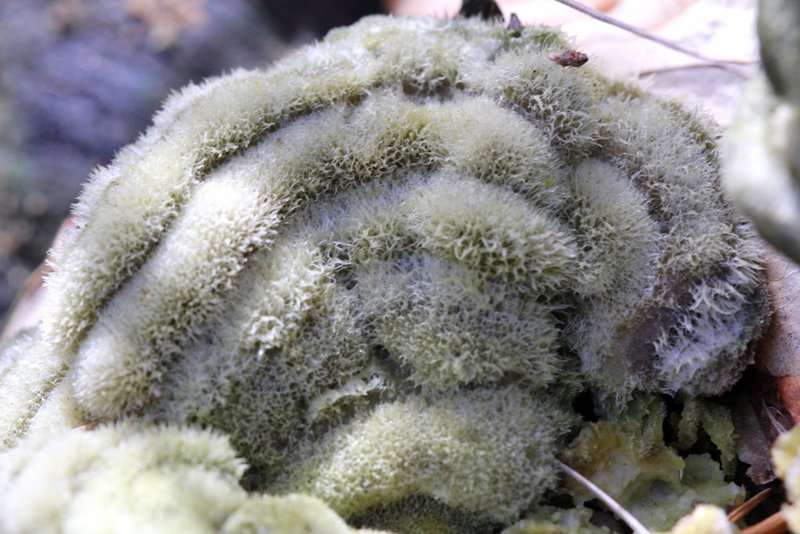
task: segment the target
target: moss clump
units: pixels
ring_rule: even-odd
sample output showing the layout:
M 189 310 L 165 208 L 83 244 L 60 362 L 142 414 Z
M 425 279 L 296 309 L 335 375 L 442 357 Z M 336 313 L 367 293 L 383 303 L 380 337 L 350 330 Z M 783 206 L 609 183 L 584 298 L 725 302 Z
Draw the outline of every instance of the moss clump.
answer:
M 761 330 L 767 307 L 758 250 L 746 225 L 725 202 L 720 191 L 713 129 L 694 114 L 585 68 L 565 68 L 550 60 L 567 45 L 553 29 L 532 27 L 519 31 L 476 19 L 414 20 L 372 16 L 262 71 L 240 71 L 187 88 L 171 98 L 144 136 L 91 178 L 75 208 L 77 223 L 49 281 L 47 313 L 39 329 L 2 356 L 2 395 L 35 391 L 25 403 L 13 403 L 2 441 L 9 448 L 23 437 L 82 423 L 134 415 L 141 424 L 223 431 L 250 466 L 241 483 L 249 490 L 310 493 L 365 526 L 387 517 L 401 525 L 403 505 L 453 511 L 460 525 L 511 524 L 557 483 L 554 458 L 560 440 L 575 425 L 571 396 L 584 389 L 618 407 L 639 391 L 709 395 L 728 390 L 749 360 L 747 345 Z

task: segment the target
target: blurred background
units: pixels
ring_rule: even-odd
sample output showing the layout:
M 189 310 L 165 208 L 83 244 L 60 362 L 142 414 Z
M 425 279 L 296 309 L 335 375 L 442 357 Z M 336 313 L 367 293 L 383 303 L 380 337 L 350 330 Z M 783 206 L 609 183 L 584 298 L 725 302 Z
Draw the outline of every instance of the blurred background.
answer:
M 322 37 L 332 27 L 351 23 L 364 15 L 385 10 L 381 0 L 320 0 L 304 2 L 281 0 L 0 0 L 0 319 L 32 271 L 42 262 L 53 237 L 93 167 L 107 164 L 119 148 L 133 141 L 147 126 L 166 95 L 185 84 L 240 67 L 263 67 L 299 45 Z
M 461 0 L 87 0 L 0 0 L 0 320 L 26 283 L 39 284 L 37 270 L 86 178 L 96 166 L 107 164 L 119 148 L 137 139 L 166 96 L 186 83 L 239 68 L 264 67 L 296 47 L 323 37 L 330 28 L 351 23 L 370 13 L 453 16 L 460 8 Z M 704 107 L 725 125 L 743 79 L 719 69 L 706 68 L 697 61 L 601 23 L 550 0 L 496 0 L 506 16 L 515 11 L 524 23 L 544 23 L 560 26 L 576 38 L 576 46 L 589 53 L 592 64 L 613 74 L 644 77 L 653 89 Z M 755 0 L 583 0 L 587 4 L 620 19 L 677 40 L 720 59 L 752 59 L 758 56 L 752 30 Z

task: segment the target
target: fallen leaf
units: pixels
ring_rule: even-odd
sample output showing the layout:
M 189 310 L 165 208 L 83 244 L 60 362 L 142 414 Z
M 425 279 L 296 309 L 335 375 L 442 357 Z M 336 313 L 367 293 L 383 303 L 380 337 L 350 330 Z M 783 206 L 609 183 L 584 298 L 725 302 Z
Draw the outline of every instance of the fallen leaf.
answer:
M 779 396 L 783 405 L 792 419 L 794 423 L 800 422 L 800 376 L 788 376 L 778 380 L 777 386 Z
M 750 465 L 746 473 L 756 484 L 767 484 L 776 478 L 769 451 L 775 436 L 768 435 L 762 425 L 762 418 L 753 405 L 756 399 L 739 396 L 732 404 L 732 412 L 734 423 L 739 439 L 737 443 L 737 456 L 743 462 Z
M 756 364 L 759 369 L 774 377 L 787 377 L 800 375 L 800 267 L 770 246 L 765 245 L 766 252 L 764 256 L 768 281 L 768 289 L 773 310 L 769 326 L 756 349 Z
M 738 75 L 703 62 L 586 15 L 553 0 L 496 0 L 507 21 L 514 12 L 524 24 L 545 24 L 559 27 L 574 39 L 575 48 L 588 55 L 592 66 L 612 76 L 623 77 L 641 77 L 652 91 L 693 107 L 700 106 L 722 126 L 729 125 L 744 81 L 757 68 L 758 48 L 755 30 L 756 0 L 654 0 L 650 2 L 631 0 L 582 0 L 582 4 L 602 12 L 616 19 L 681 44 L 714 59 L 744 63 Z M 419 16 L 455 16 L 460 6 L 460 0 L 386 0 L 387 6 L 393 14 Z

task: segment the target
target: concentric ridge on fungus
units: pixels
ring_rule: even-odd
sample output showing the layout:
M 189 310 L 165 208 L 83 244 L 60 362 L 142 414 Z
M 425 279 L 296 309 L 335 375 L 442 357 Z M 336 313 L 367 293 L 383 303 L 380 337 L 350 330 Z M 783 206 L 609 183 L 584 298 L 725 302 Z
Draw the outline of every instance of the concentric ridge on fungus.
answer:
M 135 414 L 144 421 L 206 427 L 225 433 L 251 467 L 243 480 L 247 488 L 276 492 L 301 491 L 321 498 L 341 514 L 368 522 L 371 512 L 399 502 L 432 502 L 484 520 L 509 523 L 553 485 L 555 444 L 570 424 L 569 396 L 584 388 L 621 403 L 635 391 L 715 395 L 730 388 L 748 361 L 747 344 L 760 332 L 767 307 L 757 249 L 746 226 L 721 197 L 713 129 L 698 116 L 590 70 L 562 67 L 549 59 L 567 48 L 561 36 L 550 28 L 530 27 L 519 32 L 476 19 L 419 20 L 370 17 L 288 57 L 266 71 L 240 71 L 185 89 L 168 100 L 148 131 L 90 179 L 76 207 L 77 223 L 48 283 L 47 313 L 38 333 L 21 340 L 0 360 L 0 399 L 10 408 L 0 419 L 0 437 L 8 447 L 36 429 Z M 11 396 L 24 389 L 25 402 Z

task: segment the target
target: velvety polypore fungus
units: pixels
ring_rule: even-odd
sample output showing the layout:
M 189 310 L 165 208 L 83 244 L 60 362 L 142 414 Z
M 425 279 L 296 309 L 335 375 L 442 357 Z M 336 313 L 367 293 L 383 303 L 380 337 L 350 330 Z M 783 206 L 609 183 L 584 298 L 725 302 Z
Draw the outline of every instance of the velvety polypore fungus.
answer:
M 636 391 L 712 395 L 728 390 L 748 363 L 748 343 L 760 332 L 767 308 L 758 251 L 749 229 L 721 197 L 714 129 L 697 115 L 584 67 L 563 67 L 551 59 L 569 48 L 558 33 L 544 26 L 509 30 L 498 22 L 371 17 L 301 50 L 265 71 L 240 71 L 187 88 L 171 98 L 145 135 L 92 177 L 75 208 L 77 223 L 48 283 L 47 313 L 39 329 L 17 338 L 2 354 L 0 438 L 8 449 L 0 494 L 14 492 L 26 464 L 24 452 L 59 428 L 129 417 L 145 428 L 209 429 L 225 434 L 250 467 L 242 482 L 248 490 L 276 493 L 303 492 L 320 498 L 349 520 L 366 525 L 430 521 L 466 525 L 511 524 L 557 482 L 553 459 L 560 439 L 575 422 L 571 396 L 588 389 L 605 403 L 623 405 Z

